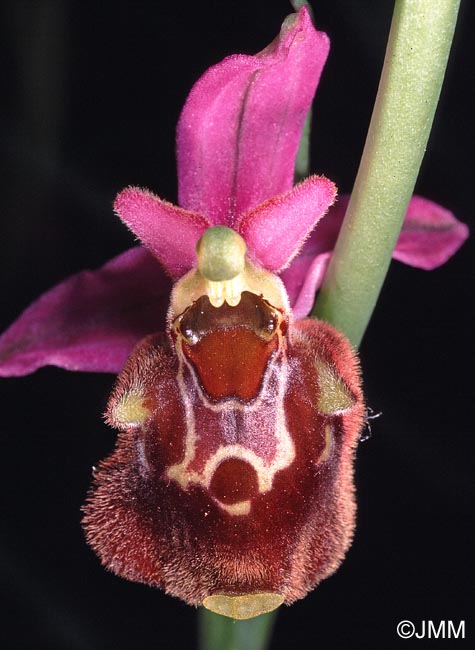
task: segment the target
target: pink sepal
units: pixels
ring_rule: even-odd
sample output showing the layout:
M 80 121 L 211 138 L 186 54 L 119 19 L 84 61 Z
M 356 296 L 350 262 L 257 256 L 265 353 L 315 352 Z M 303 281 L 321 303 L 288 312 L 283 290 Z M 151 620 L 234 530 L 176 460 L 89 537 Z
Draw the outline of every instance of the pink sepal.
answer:
M 445 263 L 460 247 L 468 236 L 469 232 L 467 226 L 456 218 L 451 212 L 434 202 L 414 194 L 411 199 L 399 238 L 393 253 L 393 258 L 412 266 L 427 270 L 433 269 Z M 303 318 L 307 316 L 313 305 L 315 293 L 321 286 L 349 202 L 349 195 L 339 196 L 337 203 L 333 205 L 305 243 L 299 255 L 281 275 L 287 290 L 295 318 Z
M 0 376 L 20 376 L 28 374 L 45 365 L 54 365 L 70 370 L 117 373 L 138 341 L 151 332 L 163 330 L 171 283 L 152 255 L 142 247 L 135 247 L 114 258 L 96 271 L 83 271 L 68 278 L 44 294 L 25 310 L 20 316 L 0 338 Z
M 297 258 L 291 266 L 282 273 L 281 278 L 286 286 L 294 318 L 299 319 L 306 318 L 309 314 L 315 301 L 316 293 L 322 284 L 331 258 L 331 252 L 318 254 L 308 266 L 308 260 Z
M 447 262 L 455 253 L 467 238 L 469 234 L 468 227 L 460 221 L 448 210 L 434 202 L 419 196 L 415 195 L 410 202 L 401 233 L 399 237 L 393 254 L 394 258 L 406 264 L 426 270 L 431 270 Z
M 177 128 L 177 155 L 179 186 L 179 204 L 185 208 L 207 215 L 216 224 L 233 226 L 236 217 L 271 197 L 287 191 L 292 187 L 296 155 L 303 125 L 329 51 L 329 40 L 326 34 L 315 30 L 305 7 L 285 20 L 279 37 L 264 50 L 255 56 L 233 55 L 206 71 L 194 86 L 183 109 Z

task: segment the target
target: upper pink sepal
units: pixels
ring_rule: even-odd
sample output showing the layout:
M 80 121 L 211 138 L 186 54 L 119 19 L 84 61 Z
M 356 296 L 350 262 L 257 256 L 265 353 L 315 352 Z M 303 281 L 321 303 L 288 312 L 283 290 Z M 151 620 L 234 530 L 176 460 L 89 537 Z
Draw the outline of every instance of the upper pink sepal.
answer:
M 142 247 L 136 247 L 114 258 L 97 271 L 83 271 L 70 277 L 44 294 L 24 311 L 18 319 L 0 337 L 0 376 L 20 376 L 28 374 L 45 365 L 54 365 L 70 370 L 117 373 L 138 341 L 151 332 L 163 330 L 170 291 L 170 282 L 152 255 Z
M 468 227 L 460 221 L 448 210 L 434 202 L 419 196 L 415 195 L 410 202 L 401 233 L 399 237 L 393 254 L 394 258 L 409 265 L 426 270 L 431 270 L 445 263 L 460 247 L 469 235 Z
M 158 259 L 173 279 L 181 276 L 196 264 L 196 256 L 195 249 L 199 238 L 212 224 L 202 215 L 181 208 L 159 198 L 149 191 L 134 187 L 129 187 L 122 191 L 117 197 L 114 204 L 114 209 L 119 217 L 142 242 Z
M 312 230 L 335 200 L 336 186 L 325 177 L 313 176 L 308 178 L 288 192 L 270 199 L 245 214 L 239 219 L 236 228 L 245 240 L 250 254 L 254 260 L 269 270 L 276 272 L 286 267 L 297 254 Z
M 303 125 L 329 51 L 329 40 L 325 33 L 315 31 L 305 6 L 299 13 L 288 16 L 278 38 L 259 54 L 254 56 L 233 55 L 209 69 L 196 83 L 188 97 L 177 127 L 177 155 L 179 186 L 179 204 L 185 208 L 207 215 L 214 223 L 233 227 L 235 218 L 270 197 L 286 192 L 292 187 L 296 155 Z

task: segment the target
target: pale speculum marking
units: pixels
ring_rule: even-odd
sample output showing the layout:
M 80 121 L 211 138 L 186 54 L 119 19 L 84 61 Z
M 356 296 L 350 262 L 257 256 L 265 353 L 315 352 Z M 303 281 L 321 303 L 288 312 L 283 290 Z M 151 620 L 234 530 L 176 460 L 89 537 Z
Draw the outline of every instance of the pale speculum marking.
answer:
M 287 362 L 285 352 L 281 351 L 278 359 L 272 360 L 266 371 L 258 397 L 250 403 L 243 404 L 235 399 L 228 399 L 216 404 L 211 404 L 202 391 L 194 370 L 183 355 L 179 353 L 180 363 L 178 383 L 185 411 L 186 425 L 185 452 L 183 460 L 167 469 L 167 475 L 185 489 L 191 484 L 200 485 L 210 493 L 211 482 L 219 465 L 225 460 L 238 459 L 247 462 L 256 473 L 258 495 L 264 494 L 271 490 L 276 472 L 286 468 L 293 462 L 295 455 L 294 445 L 287 427 L 283 403 L 287 377 Z M 246 499 L 233 503 L 225 503 L 210 494 L 219 507 L 232 516 L 241 516 L 249 514 L 252 508 L 252 499 Z
M 252 498 L 272 490 L 275 473 L 289 466 L 295 458 L 295 449 L 287 427 L 283 403 L 287 379 L 287 361 L 283 336 L 287 328 L 286 316 L 289 311 L 288 298 L 282 282 L 272 273 L 253 264 L 247 259 L 245 242 L 236 232 L 226 227 L 218 226 L 207 229 L 197 244 L 198 267 L 180 280 L 173 291 L 169 314 L 179 365 L 177 380 L 185 415 L 186 430 L 183 460 L 167 469 L 166 474 L 185 490 L 191 485 L 202 486 L 218 506 L 231 516 L 246 516 L 252 511 Z M 230 358 L 226 356 L 230 347 L 238 340 L 247 354 Z

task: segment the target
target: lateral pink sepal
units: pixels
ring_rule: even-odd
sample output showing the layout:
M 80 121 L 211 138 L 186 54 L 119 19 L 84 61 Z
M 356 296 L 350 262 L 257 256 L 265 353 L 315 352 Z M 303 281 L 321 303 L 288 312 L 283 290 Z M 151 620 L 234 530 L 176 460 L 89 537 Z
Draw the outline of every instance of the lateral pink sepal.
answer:
M 0 376 L 22 376 L 33 372 L 41 366 L 53 365 L 70 370 L 117 373 L 138 341 L 150 332 L 163 330 L 170 289 L 170 282 L 152 255 L 143 247 L 135 247 L 114 258 L 96 271 L 83 271 L 68 278 L 44 294 L 28 307 L 0 338 Z

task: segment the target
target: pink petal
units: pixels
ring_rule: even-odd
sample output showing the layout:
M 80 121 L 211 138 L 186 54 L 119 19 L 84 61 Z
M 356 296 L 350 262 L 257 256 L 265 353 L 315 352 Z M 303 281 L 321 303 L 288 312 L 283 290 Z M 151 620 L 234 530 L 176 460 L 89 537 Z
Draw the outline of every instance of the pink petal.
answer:
M 137 341 L 146 335 L 163 329 L 171 284 L 157 262 L 149 252 L 141 247 L 136 247 L 114 258 L 97 271 L 83 271 L 70 277 L 44 294 L 30 306 L 21 315 L 0 338 L 0 376 L 21 376 L 32 372 L 44 365 L 55 365 L 70 370 L 118 373 Z
M 130 187 L 120 192 L 115 201 L 114 208 L 119 217 L 157 258 L 173 278 L 181 276 L 196 264 L 196 255 L 195 248 L 198 240 L 204 232 L 211 224 L 207 219 L 199 214 L 185 210 L 163 200 L 146 190 L 134 187 Z
M 261 265 L 272 271 L 278 271 L 286 267 L 299 251 L 307 237 L 335 199 L 336 193 L 336 186 L 325 177 L 312 176 L 282 195 L 273 197 L 242 216 L 238 222 L 236 228 L 246 241 L 250 256 Z
M 193 87 L 181 115 L 177 131 L 177 154 L 179 178 L 179 204 L 185 208 L 208 215 L 215 224 L 233 225 L 236 217 L 270 197 L 284 192 L 292 188 L 295 162 L 302 127 L 328 54 L 329 40 L 324 33 L 315 31 L 305 7 L 285 21 L 279 37 L 264 50 L 255 56 L 233 55 L 208 70 Z
M 439 205 L 427 199 L 415 195 L 411 199 L 402 229 L 393 254 L 393 258 L 410 265 L 427 270 L 431 270 L 445 263 L 461 246 L 469 234 L 468 227 L 457 219 L 451 212 Z

